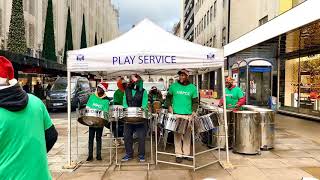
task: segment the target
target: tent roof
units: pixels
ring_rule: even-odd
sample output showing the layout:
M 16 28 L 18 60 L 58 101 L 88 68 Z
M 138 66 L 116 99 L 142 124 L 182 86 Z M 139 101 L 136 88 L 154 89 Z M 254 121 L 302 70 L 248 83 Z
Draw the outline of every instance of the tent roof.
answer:
M 176 73 L 176 69 L 186 68 L 191 69 L 214 69 L 223 67 L 224 63 L 223 52 L 222 50 L 203 46 L 182 39 L 164 30 L 146 18 L 129 31 L 121 36 L 113 40 L 106 43 L 83 49 L 78 50 L 68 51 L 68 63 L 67 65 L 68 71 L 75 72 L 89 71 L 94 72 L 108 72 L 108 74 L 119 75 L 131 74 L 133 72 L 148 74 L 169 74 Z

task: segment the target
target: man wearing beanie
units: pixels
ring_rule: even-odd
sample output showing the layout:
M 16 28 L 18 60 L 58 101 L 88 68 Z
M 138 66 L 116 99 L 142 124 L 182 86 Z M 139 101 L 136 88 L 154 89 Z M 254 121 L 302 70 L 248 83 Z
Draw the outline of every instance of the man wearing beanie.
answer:
M 14 77 L 14 70 L 10 61 L 4 57 L 0 55 L 0 179 L 16 179 L 20 180 L 31 179 L 52 179 L 48 166 L 47 153 L 53 146 L 57 140 L 58 134 L 52 122 L 45 106 L 41 100 L 33 95 L 26 93 L 21 87 Z
M 196 115 L 196 112 L 199 106 L 198 91 L 195 85 L 190 83 L 188 79 L 189 75 L 189 71 L 185 69 L 181 69 L 178 73 L 179 77 L 179 81 L 171 85 L 169 89 L 167 97 L 168 109 L 169 113 L 177 114 L 177 118 L 181 120 L 188 120 L 190 123 Z M 177 154 L 176 158 L 176 162 L 181 163 L 184 159 L 189 160 L 193 160 L 187 157 L 191 155 L 191 139 L 192 135 L 190 125 L 184 134 L 175 132 L 174 137 L 175 153 Z
M 124 127 L 124 133 L 125 149 L 126 153 L 124 157 L 123 156 L 122 161 L 128 161 L 132 159 L 133 157 L 133 135 L 134 131 L 137 134 L 138 138 L 139 145 L 138 150 L 139 155 L 138 156 L 140 162 L 144 162 L 145 160 L 145 139 L 147 128 L 147 122 L 140 124 L 125 124 Z M 123 106 L 124 108 L 133 107 L 140 107 L 144 110 L 147 110 L 148 104 L 148 97 L 147 92 L 143 87 L 143 82 L 142 78 L 138 75 L 137 74 L 133 74 L 132 76 L 131 74 L 131 80 L 129 86 L 126 88 L 123 100 Z
M 101 82 L 97 87 L 96 92 L 90 96 L 86 106 L 88 108 L 99 110 L 106 112 L 110 111 L 109 110 L 109 100 L 107 96 L 108 83 L 104 82 Z M 95 134 L 96 136 L 96 144 L 97 142 L 96 151 L 96 159 L 98 160 L 102 160 L 101 153 L 102 139 L 103 127 L 95 128 L 97 127 L 89 127 L 89 133 L 88 152 L 88 156 L 87 161 L 92 161 L 93 159 L 93 144 Z

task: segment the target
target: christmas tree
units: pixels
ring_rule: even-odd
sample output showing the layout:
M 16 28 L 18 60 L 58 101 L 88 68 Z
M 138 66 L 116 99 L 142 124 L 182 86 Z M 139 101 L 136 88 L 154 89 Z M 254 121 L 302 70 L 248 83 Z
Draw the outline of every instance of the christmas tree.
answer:
M 70 10 L 68 7 L 68 15 L 67 19 L 66 34 L 65 39 L 64 56 L 63 63 L 66 64 L 67 58 L 67 51 L 69 50 L 73 50 L 73 43 L 72 34 L 71 19 Z
M 10 24 L 9 29 L 8 46 L 8 50 L 15 53 L 24 54 L 27 52 L 27 47 L 25 33 L 24 17 L 23 8 L 23 4 L 22 0 L 12 0 L 12 8 Z
M 80 49 L 85 48 L 87 48 L 86 34 L 85 25 L 85 17 L 83 13 L 83 21 L 82 25 L 81 38 L 81 42 Z
M 52 0 L 48 0 L 47 12 L 46 17 L 45 28 L 43 46 L 43 50 L 42 54 L 43 58 L 51 60 L 56 61 L 55 41 L 54 30 L 53 14 L 52 5 Z

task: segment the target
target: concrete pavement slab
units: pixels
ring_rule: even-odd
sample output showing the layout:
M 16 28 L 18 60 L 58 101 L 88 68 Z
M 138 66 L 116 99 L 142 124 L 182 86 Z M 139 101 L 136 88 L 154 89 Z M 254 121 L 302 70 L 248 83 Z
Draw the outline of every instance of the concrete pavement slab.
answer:
M 313 176 L 314 177 L 320 179 L 320 168 L 318 167 L 310 167 L 306 168 L 300 168 L 302 169 Z
M 191 171 L 192 176 L 193 180 L 201 180 L 208 179 L 225 180 L 233 180 L 233 177 L 225 170 L 221 168 L 217 169 L 210 169 L 204 168 L 199 170 L 198 170 L 195 172 Z
M 272 152 L 277 155 L 281 157 L 282 158 L 299 157 L 312 157 L 312 155 L 300 150 L 290 150 L 286 151 L 282 150 L 273 150 Z
M 258 168 L 254 167 L 236 167 L 235 169 L 229 170 L 228 170 L 232 177 L 237 180 L 268 180 L 267 176 L 260 170 Z
M 101 179 L 106 180 L 147 180 L 147 171 L 114 171 L 112 172 L 107 174 Z
M 304 171 L 298 168 L 275 168 L 271 169 L 269 168 L 267 169 L 261 169 L 262 172 L 267 176 L 269 180 L 301 180 L 303 176 L 304 177 L 311 177 L 313 176 Z
M 284 158 L 286 159 L 281 159 L 282 162 L 288 165 L 288 167 L 320 167 L 320 162 L 316 160 L 313 158 Z
M 148 179 L 153 180 L 172 180 L 170 179 L 179 180 L 190 180 L 193 178 L 188 170 L 173 170 L 175 171 L 169 170 L 154 170 L 149 173 L 149 175 Z
M 288 167 L 288 165 L 284 163 L 279 159 L 249 159 L 249 160 L 255 167 L 260 168 L 283 168 Z

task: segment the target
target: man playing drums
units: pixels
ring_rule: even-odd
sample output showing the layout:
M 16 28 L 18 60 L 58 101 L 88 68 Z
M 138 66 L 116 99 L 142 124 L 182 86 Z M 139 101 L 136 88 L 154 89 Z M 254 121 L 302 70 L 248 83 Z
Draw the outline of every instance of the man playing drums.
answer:
M 140 162 L 144 162 L 145 160 L 145 139 L 147 128 L 147 122 L 143 122 L 145 123 L 137 124 L 131 124 L 125 123 L 124 128 L 124 137 L 126 154 L 122 159 L 122 161 L 128 161 L 132 159 L 134 154 L 133 149 L 133 133 L 135 132 L 137 135 L 139 140 L 138 157 Z M 147 92 L 143 87 L 143 81 L 142 79 L 139 75 L 135 74 L 131 76 L 131 80 L 130 83 L 126 89 L 125 92 L 123 100 L 123 106 L 124 108 L 133 107 L 140 107 L 144 110 L 147 110 L 148 102 L 148 97 Z
M 99 110 L 106 112 L 110 111 L 109 110 L 109 100 L 107 96 L 107 92 L 108 84 L 105 82 L 101 82 L 97 87 L 96 92 L 90 96 L 86 106 L 88 108 Z M 98 160 L 102 160 L 101 156 L 101 152 L 102 138 L 103 127 L 95 128 L 97 127 L 89 127 L 89 131 L 88 156 L 87 161 L 92 161 L 93 159 L 93 142 L 95 134 L 96 134 L 96 142 L 97 144 L 96 149 L 97 153 L 96 154 L 96 159 Z
M 150 109 L 152 112 L 153 113 L 158 113 L 158 112 L 160 109 L 163 103 L 163 99 L 162 94 L 160 90 L 158 90 L 156 86 L 153 86 L 149 92 L 148 96 L 148 100 L 150 103 L 150 107 L 151 105 Z
M 226 108 L 229 109 L 240 109 L 241 111 L 241 106 L 243 106 L 246 102 L 246 100 L 243 91 L 238 87 L 234 85 L 234 79 L 230 76 L 225 79 L 225 83 L 226 89 L 225 88 L 226 104 Z M 223 99 L 220 99 L 219 106 L 223 106 Z
M 198 108 L 199 103 L 198 96 L 198 91 L 195 85 L 190 83 L 188 79 L 189 73 L 186 69 L 183 69 L 178 72 L 179 77 L 179 81 L 172 84 L 169 89 L 167 97 L 168 108 L 169 107 L 168 111 L 177 115 L 177 118 L 185 120 L 189 120 L 189 122 L 196 116 L 196 112 Z M 176 133 L 175 131 L 174 135 L 175 153 L 177 154 L 176 161 L 177 163 L 181 163 L 183 159 L 183 156 L 190 156 L 191 132 L 191 122 L 188 128 L 184 134 Z M 190 158 L 184 157 L 184 159 L 190 160 Z

